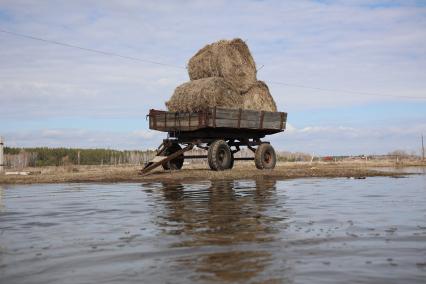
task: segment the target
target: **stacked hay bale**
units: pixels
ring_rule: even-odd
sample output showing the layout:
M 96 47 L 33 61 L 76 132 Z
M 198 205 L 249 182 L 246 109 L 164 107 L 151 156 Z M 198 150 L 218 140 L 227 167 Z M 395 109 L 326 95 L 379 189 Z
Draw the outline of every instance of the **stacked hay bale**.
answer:
M 195 80 L 208 77 L 222 77 L 233 85 L 239 93 L 246 93 L 256 81 L 256 66 L 253 58 L 245 42 L 240 39 L 235 39 L 230 41 L 222 40 L 206 46 L 198 52 L 189 60 L 188 67 L 189 76 L 191 80 Z
M 270 111 L 276 111 L 276 105 L 272 97 L 266 84 L 261 81 L 257 81 L 256 74 L 256 66 L 253 58 L 246 43 L 240 39 L 223 40 L 207 45 L 196 53 L 189 61 L 188 66 L 188 72 L 191 81 L 178 86 L 170 100 L 165 104 L 170 111 L 181 112 L 194 112 L 203 110 L 214 106 L 226 108 L 237 108 Z
M 278 111 L 277 110 L 276 104 L 271 94 L 267 85 L 262 81 L 257 81 L 247 92 L 242 95 L 243 99 L 243 104 L 242 109 L 260 110 L 274 112 Z
M 169 111 L 180 112 L 194 112 L 201 111 L 207 108 L 213 107 L 234 108 L 234 106 L 241 106 L 243 103 L 243 98 L 237 91 L 231 83 L 227 82 L 224 78 L 218 77 L 209 77 L 188 82 L 181 85 L 176 88 L 173 95 L 166 105 Z

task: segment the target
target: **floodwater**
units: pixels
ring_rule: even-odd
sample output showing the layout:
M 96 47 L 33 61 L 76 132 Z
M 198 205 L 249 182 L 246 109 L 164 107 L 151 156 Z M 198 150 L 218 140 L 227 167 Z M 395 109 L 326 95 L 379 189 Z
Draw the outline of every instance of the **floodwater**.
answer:
M 426 283 L 426 175 L 420 174 L 403 178 L 373 177 L 362 180 L 341 178 L 332 179 L 252 180 L 190 182 L 186 183 L 102 184 L 64 184 L 4 186 L 0 188 L 0 283 L 219 283 Z

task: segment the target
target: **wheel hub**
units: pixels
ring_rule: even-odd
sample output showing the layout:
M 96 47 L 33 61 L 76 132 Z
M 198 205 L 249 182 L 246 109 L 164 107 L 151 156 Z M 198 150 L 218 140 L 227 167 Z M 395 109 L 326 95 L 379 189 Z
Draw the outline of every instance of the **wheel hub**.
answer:
M 270 163 L 270 162 L 272 158 L 272 157 L 270 152 L 266 152 L 264 156 L 264 160 L 266 163 Z
M 226 155 L 224 150 L 221 150 L 220 152 L 219 150 L 218 157 L 219 162 L 223 163 L 225 155 Z

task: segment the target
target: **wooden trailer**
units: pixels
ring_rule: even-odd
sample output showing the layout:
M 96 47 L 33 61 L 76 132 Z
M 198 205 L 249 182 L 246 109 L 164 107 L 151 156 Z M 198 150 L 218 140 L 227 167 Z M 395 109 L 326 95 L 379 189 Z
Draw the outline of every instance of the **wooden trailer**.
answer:
M 254 160 L 257 169 L 274 169 L 276 162 L 276 154 L 270 143 L 260 140 L 266 136 L 284 131 L 286 126 L 287 112 L 272 112 L 236 109 L 211 108 L 205 111 L 184 113 L 178 112 L 170 112 L 151 109 L 148 115 L 150 129 L 167 132 L 169 137 L 157 148 L 157 155 L 151 162 L 147 163 L 141 173 L 144 174 L 161 165 L 165 170 L 176 170 L 182 168 L 185 159 L 206 158 L 211 169 L 219 171 L 233 168 L 234 160 Z M 238 152 L 244 145 L 254 152 L 254 158 L 234 158 L 234 154 Z M 208 151 L 208 155 L 186 156 L 183 154 L 195 147 L 201 148 Z

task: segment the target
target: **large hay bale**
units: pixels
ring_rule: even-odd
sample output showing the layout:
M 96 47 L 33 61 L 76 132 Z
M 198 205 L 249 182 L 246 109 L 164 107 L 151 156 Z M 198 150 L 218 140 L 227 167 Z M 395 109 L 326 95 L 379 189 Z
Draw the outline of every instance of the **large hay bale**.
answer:
M 262 81 L 257 81 L 247 92 L 243 94 L 243 108 L 248 109 L 261 111 L 265 111 L 276 112 L 277 110 L 276 104 L 273 98 L 270 93 L 267 85 Z
M 189 60 L 188 67 L 189 76 L 191 80 L 195 80 L 210 77 L 223 77 L 227 81 L 234 85 L 237 90 L 240 94 L 248 91 L 251 86 L 256 82 L 256 65 L 248 47 L 244 41 L 240 39 L 235 39 L 231 40 L 222 40 L 208 45 L 200 50 Z
M 242 96 L 237 92 L 233 86 L 224 79 L 219 77 L 211 77 L 192 81 L 182 84 L 176 88 L 171 98 L 166 104 L 169 111 L 178 112 L 195 112 L 205 110 L 212 107 L 235 108 L 242 108 Z

